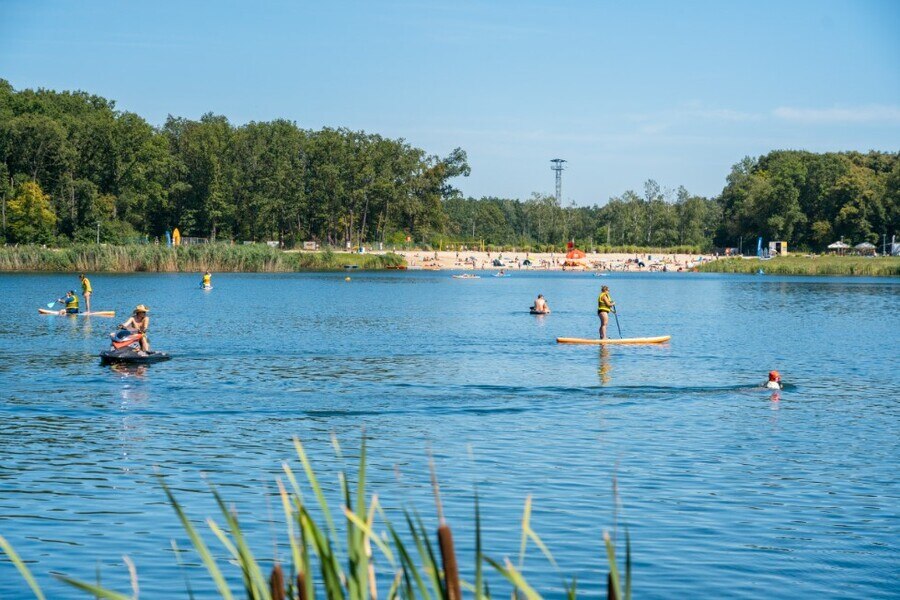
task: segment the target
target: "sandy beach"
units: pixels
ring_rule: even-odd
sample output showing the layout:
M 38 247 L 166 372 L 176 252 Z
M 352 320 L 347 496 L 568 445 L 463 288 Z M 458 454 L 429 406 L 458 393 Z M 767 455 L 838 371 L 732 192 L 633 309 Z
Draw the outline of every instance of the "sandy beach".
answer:
M 689 271 L 701 263 L 716 259 L 711 255 L 681 254 L 659 253 L 661 254 L 587 253 L 583 259 L 567 259 L 565 253 L 452 251 L 419 251 L 399 251 L 406 261 L 409 269 L 442 270 L 517 270 L 521 269 L 562 271 L 567 270 L 611 271 L 653 271 L 668 272 Z

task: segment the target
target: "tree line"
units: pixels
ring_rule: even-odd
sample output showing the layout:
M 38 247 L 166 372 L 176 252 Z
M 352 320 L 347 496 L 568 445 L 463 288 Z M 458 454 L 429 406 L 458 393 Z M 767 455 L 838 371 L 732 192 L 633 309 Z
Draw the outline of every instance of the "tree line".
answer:
M 523 247 L 557 247 L 573 239 L 581 245 L 735 247 L 741 239 L 784 239 L 794 248 L 821 249 L 835 239 L 875 242 L 900 230 L 900 153 L 870 152 L 816 153 L 778 150 L 734 164 L 721 193 L 712 199 L 692 194 L 683 188 L 668 189 L 649 179 L 640 192 L 629 190 L 599 206 L 562 206 L 554 197 L 535 193 L 530 199 L 466 198 L 452 185 L 455 178 L 470 174 L 465 152 L 458 148 L 445 157 L 432 156 L 402 140 L 345 129 L 308 130 L 286 119 L 237 125 L 211 113 L 194 120 L 170 116 L 161 127 L 154 127 L 137 114 L 117 110 L 113 101 L 87 93 L 16 89 L 0 79 L 0 235 L 6 243 L 55 243 L 96 241 L 118 243 L 159 238 L 176 226 L 186 235 L 218 240 L 257 241 L 278 240 L 288 247 L 309 239 L 332 245 L 413 240 L 417 244 L 474 243 Z

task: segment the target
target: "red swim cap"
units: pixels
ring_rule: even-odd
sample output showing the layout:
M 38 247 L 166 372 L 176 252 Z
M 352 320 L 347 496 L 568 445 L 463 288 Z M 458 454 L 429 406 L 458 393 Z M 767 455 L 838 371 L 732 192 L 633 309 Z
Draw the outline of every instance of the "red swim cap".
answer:
M 774 370 L 769 372 L 769 381 L 775 381 L 780 382 L 781 378 L 779 372 Z

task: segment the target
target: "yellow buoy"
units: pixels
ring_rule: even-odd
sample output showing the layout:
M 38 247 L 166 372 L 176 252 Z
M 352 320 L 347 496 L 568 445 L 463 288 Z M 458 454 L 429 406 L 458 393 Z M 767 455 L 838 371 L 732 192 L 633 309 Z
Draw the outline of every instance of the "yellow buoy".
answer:
M 348 277 L 345 277 L 345 281 L 351 281 L 351 279 L 348 275 Z

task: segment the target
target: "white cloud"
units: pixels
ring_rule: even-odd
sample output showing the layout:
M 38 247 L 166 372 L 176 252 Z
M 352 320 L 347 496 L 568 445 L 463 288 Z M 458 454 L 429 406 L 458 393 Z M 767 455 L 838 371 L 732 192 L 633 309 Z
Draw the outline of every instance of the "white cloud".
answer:
M 783 120 L 806 123 L 888 123 L 895 124 L 900 123 L 900 106 L 874 105 L 869 106 L 847 107 L 837 107 L 821 109 L 810 108 L 780 107 L 774 109 L 772 114 L 776 117 Z

